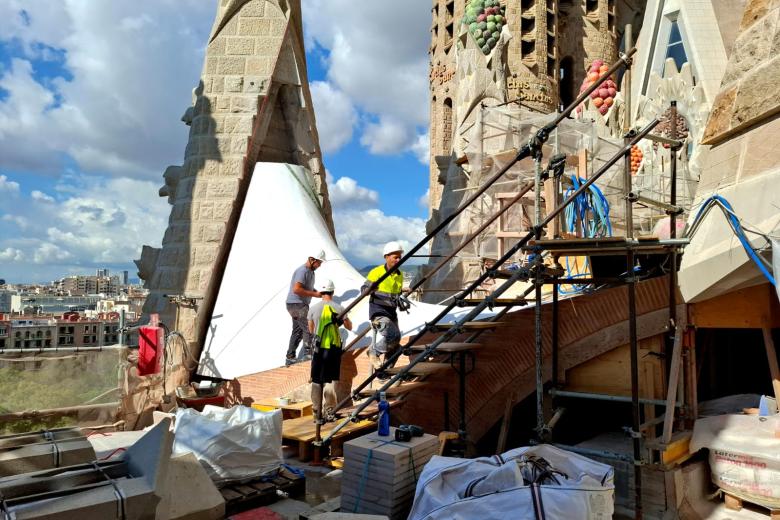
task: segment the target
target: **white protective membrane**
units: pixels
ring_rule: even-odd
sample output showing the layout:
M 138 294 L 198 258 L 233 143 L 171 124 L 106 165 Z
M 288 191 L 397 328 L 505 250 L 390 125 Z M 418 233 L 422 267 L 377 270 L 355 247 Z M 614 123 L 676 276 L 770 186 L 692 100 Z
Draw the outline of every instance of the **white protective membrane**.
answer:
M 335 283 L 334 300 L 345 306 L 357 296 L 365 278 L 346 261 L 329 232 L 320 210 L 320 200 L 314 187 L 311 172 L 300 166 L 277 163 L 257 163 L 255 168 L 232 246 L 211 320 L 199 367 L 199 374 L 230 379 L 279 367 L 283 364 L 291 331 L 291 320 L 285 304 L 293 271 L 319 250 L 325 250 L 327 260 L 316 272 L 315 286 L 328 278 Z M 399 312 L 399 323 L 403 336 L 415 333 L 442 311 L 443 306 L 415 303 L 409 314 Z M 360 332 L 369 326 L 367 297 L 349 314 L 354 329 L 346 339 L 347 344 Z M 456 309 L 441 321 L 447 323 L 471 309 Z M 368 345 L 371 336 L 370 332 L 356 347 Z

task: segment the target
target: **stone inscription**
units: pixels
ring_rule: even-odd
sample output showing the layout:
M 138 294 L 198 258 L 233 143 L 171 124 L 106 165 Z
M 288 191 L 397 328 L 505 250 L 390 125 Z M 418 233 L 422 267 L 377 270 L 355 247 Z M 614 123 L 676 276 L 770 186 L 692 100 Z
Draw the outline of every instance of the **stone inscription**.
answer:
M 450 68 L 445 65 L 436 65 L 431 67 L 429 77 L 429 81 L 432 87 L 436 83 L 439 85 L 449 82 L 455 75 L 455 70 Z
M 537 84 L 533 82 L 512 77 L 507 79 L 507 94 L 510 99 L 518 99 L 522 101 L 527 101 L 543 103 L 548 105 L 552 105 L 553 101 L 550 95 L 546 93 L 547 87 Z

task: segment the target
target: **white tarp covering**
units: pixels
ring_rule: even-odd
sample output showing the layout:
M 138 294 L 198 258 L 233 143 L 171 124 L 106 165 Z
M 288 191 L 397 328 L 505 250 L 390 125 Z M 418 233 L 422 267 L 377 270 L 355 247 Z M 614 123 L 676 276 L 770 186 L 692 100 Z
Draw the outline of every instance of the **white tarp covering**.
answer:
M 695 423 L 690 446 L 691 454 L 703 448 L 710 449 L 709 461 L 713 483 L 726 491 L 755 503 L 762 504 L 771 508 L 780 508 L 780 416 L 761 417 L 756 415 L 723 415 L 698 419 Z
M 500 456 L 465 459 L 434 456 L 424 468 L 416 487 L 416 494 L 409 520 L 464 520 L 468 519 L 491 520 L 544 518 L 548 520 L 612 519 L 614 507 L 614 471 L 612 467 L 548 445 L 541 445 L 514 449 Z M 525 485 L 520 463 L 524 457 L 531 455 L 545 459 L 552 467 L 569 477 L 556 476 L 561 484 Z
M 272 369 L 283 365 L 291 330 L 291 320 L 285 304 L 292 272 L 320 249 L 325 251 L 327 260 L 316 272 L 317 283 L 327 279 L 333 280 L 336 288 L 334 300 L 345 305 L 357 296 L 365 278 L 347 262 L 331 236 L 320 212 L 320 201 L 314 188 L 311 174 L 303 167 L 277 163 L 258 163 L 255 168 L 213 313 L 199 367 L 199 373 L 228 379 Z M 441 306 L 416 303 L 409 314 L 399 313 L 400 328 L 404 335 L 414 334 L 443 310 Z M 350 314 L 354 331 L 359 332 L 368 327 L 368 301 L 367 297 Z M 454 321 L 455 316 L 466 314 L 467 310 L 455 311 L 443 321 Z M 359 345 L 368 345 L 370 333 Z M 347 343 L 356 336 L 350 333 Z M 377 265 L 384 260 L 377 257 Z
M 189 409 L 178 409 L 175 422 L 173 454 L 181 454 L 191 452 L 197 457 L 213 481 L 218 482 L 229 480 L 259 477 L 277 470 L 283 462 L 282 447 L 282 411 L 263 412 L 244 406 L 235 406 L 228 409 L 207 405 L 202 413 Z

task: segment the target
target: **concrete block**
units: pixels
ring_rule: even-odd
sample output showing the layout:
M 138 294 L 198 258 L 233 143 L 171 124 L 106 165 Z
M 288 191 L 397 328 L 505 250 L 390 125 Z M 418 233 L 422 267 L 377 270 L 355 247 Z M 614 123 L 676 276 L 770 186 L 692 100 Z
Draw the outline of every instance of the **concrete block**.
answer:
M 225 501 L 195 456 L 191 453 L 185 453 L 171 458 L 168 476 L 166 493 L 158 509 L 162 516 L 158 516 L 158 520 L 217 520 L 225 517 Z
M 54 468 L 90 462 L 96 459 L 95 453 L 91 445 L 84 436 L 74 438 L 67 438 L 60 440 L 45 441 L 32 444 L 28 443 L 0 448 L 0 476 L 4 477 Z

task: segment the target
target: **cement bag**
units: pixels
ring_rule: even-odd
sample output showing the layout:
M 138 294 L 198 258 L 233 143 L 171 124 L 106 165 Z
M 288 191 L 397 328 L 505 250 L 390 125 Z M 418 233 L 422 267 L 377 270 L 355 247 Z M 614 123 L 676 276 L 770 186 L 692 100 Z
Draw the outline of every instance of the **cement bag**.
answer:
M 690 446 L 692 453 L 704 448 L 710 449 L 709 461 L 713 483 L 725 491 L 749 501 L 770 508 L 780 508 L 780 439 L 775 436 L 777 431 L 780 436 L 780 416 L 761 417 L 754 415 L 723 415 L 696 420 Z
M 413 506 L 408 520 L 445 520 L 456 519 L 502 520 L 509 518 L 560 520 L 586 519 L 591 520 L 612 519 L 614 507 L 614 471 L 612 467 L 548 445 L 513 449 L 500 456 L 466 459 L 434 456 L 424 468 L 418 481 Z M 541 479 L 529 478 L 529 461 L 537 461 L 543 458 L 552 469 L 553 478 Z M 527 482 L 542 482 L 530 486 Z
M 176 414 L 173 454 L 192 452 L 199 460 L 213 481 L 218 483 L 223 481 L 258 477 L 277 470 L 283 462 L 282 451 L 282 411 L 263 412 L 244 406 L 235 406 L 228 409 L 207 405 L 202 413 L 189 409 L 179 409 Z

